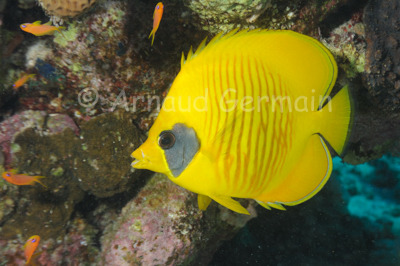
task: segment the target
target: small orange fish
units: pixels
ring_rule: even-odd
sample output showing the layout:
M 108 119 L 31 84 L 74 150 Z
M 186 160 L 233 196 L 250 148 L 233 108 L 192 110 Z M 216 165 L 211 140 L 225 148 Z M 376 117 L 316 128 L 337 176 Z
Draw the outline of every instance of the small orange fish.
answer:
M 47 188 L 39 179 L 42 178 L 44 178 L 44 176 L 31 176 L 24 174 L 16 174 L 16 172 L 15 170 L 11 170 L 9 171 L 3 172 L 2 177 L 7 181 L 10 183 L 17 185 L 34 185 L 34 182 L 36 182 Z
M 55 31 L 59 31 L 62 35 L 61 29 L 65 29 L 65 27 L 62 27 L 52 26 L 50 21 L 44 24 L 41 24 L 41 21 L 37 21 L 33 23 L 25 23 L 20 25 L 20 28 L 24 31 L 35 35 L 36 36 L 50 35 L 54 34 Z
M 151 45 L 153 45 L 155 34 L 158 28 L 163 14 L 164 6 L 162 2 L 159 2 L 156 6 L 154 11 L 153 18 L 153 28 L 149 36 L 149 39 L 152 35 L 152 40 Z
M 13 84 L 13 88 L 16 89 L 17 89 L 23 85 L 31 78 L 35 76 L 37 74 L 26 74 L 24 75 Z
M 40 236 L 36 235 L 32 236 L 26 241 L 26 242 L 24 246 L 24 253 L 26 261 L 26 264 L 29 264 L 31 261 L 32 256 L 36 249 L 40 241 Z

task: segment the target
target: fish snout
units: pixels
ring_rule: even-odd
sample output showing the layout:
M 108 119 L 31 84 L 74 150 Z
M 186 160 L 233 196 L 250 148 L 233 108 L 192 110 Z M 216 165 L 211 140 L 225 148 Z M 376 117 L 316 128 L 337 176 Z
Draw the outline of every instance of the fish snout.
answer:
M 166 161 L 164 151 L 158 146 L 156 142 L 146 141 L 137 149 L 130 155 L 137 160 L 132 161 L 131 167 L 138 169 L 145 169 L 157 172 L 166 174 L 170 172 Z
M 146 156 L 141 148 L 137 148 L 131 155 L 131 157 L 133 157 L 135 159 L 131 164 L 132 167 L 138 169 L 148 169 L 148 167 L 150 162 Z

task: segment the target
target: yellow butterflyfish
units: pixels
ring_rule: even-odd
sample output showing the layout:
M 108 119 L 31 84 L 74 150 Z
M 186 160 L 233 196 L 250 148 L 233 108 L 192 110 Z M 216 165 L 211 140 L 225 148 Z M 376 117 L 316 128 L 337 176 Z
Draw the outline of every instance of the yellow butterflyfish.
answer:
M 331 53 L 318 41 L 308 36 L 286 30 L 257 30 L 236 32 L 236 30 L 223 35 L 219 34 L 206 45 L 204 40 L 194 54 L 191 49 L 187 58 L 182 57 L 181 68 L 170 89 L 157 118 L 149 132 L 147 140 L 131 154 L 136 159 L 131 165 L 138 169 L 147 169 L 167 175 L 170 180 L 183 187 L 198 194 L 199 209 L 205 210 L 212 200 L 238 213 L 249 214 L 246 208 L 233 198 L 252 198 L 265 208 L 271 207 L 284 210 L 284 205 L 290 206 L 299 204 L 313 197 L 328 182 L 332 169 L 332 158 L 326 142 L 339 154 L 343 152 L 351 122 L 351 102 L 348 88 L 344 87 L 331 99 L 330 94 L 337 77 L 337 65 Z

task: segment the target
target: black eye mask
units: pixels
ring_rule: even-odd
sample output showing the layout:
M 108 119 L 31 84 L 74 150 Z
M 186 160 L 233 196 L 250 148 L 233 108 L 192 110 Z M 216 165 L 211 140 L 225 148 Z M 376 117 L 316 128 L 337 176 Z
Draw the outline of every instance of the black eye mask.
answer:
M 171 130 L 161 132 L 159 138 L 159 145 L 164 151 L 165 156 L 169 167 L 174 177 L 178 177 L 186 168 L 193 158 L 198 151 L 200 146 L 196 133 L 193 128 L 191 128 L 179 123 L 174 125 L 173 129 Z

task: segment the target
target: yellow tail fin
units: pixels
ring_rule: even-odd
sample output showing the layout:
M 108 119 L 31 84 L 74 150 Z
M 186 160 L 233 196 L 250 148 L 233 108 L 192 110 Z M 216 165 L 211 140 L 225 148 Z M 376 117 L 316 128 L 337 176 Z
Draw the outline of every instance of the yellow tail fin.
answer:
M 155 34 L 154 30 L 152 30 L 148 38 L 150 38 L 152 35 L 152 39 L 151 46 L 153 45 Z
M 320 133 L 329 143 L 336 152 L 340 155 L 343 151 L 346 141 L 349 135 L 350 130 L 350 126 L 352 118 L 351 113 L 351 101 L 348 86 L 343 87 L 319 112 L 321 112 L 322 117 Z
M 64 34 L 63 34 L 62 30 L 66 29 L 66 27 L 60 26 L 61 27 L 57 27 L 57 31 L 64 37 L 65 40 L 66 38 Z
M 46 177 L 44 176 L 36 176 L 34 180 L 34 182 L 36 182 L 40 184 L 47 189 L 48 189 L 48 187 L 42 183 L 39 179 L 44 178 Z

